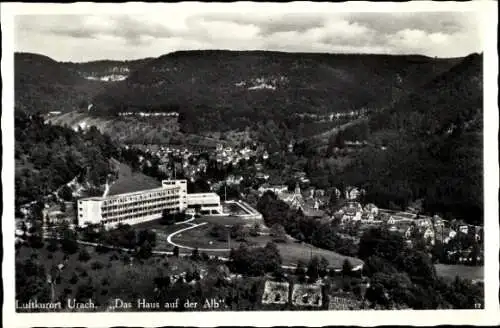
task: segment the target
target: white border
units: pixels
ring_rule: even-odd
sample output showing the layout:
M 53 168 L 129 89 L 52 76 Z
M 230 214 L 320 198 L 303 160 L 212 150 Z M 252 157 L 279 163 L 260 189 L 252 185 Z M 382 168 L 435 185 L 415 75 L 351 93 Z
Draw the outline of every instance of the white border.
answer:
M 497 35 L 497 5 L 496 1 L 446 2 L 417 1 L 406 3 L 373 3 L 367 2 L 325 3 L 294 2 L 285 4 L 240 2 L 231 4 L 211 3 L 142 4 L 138 3 L 114 4 L 81 3 L 69 4 L 34 4 L 12 3 L 1 5 L 2 49 L 2 60 L 1 64 L 3 88 L 2 108 L 3 160 L 2 180 L 3 184 L 3 205 L 2 228 L 4 240 L 3 276 L 4 292 L 3 322 L 5 326 L 27 327 L 32 326 L 96 326 L 107 327 L 121 325 L 152 326 L 170 325 L 209 327 L 231 325 L 250 325 L 254 326 L 295 325 L 320 326 L 337 324 L 367 326 L 405 324 L 420 326 L 425 325 L 450 324 L 491 325 L 500 323 L 500 310 L 498 300 L 498 274 L 499 270 L 498 259 L 499 239 L 498 216 L 498 185 L 499 181 L 498 158 L 498 119 L 497 92 L 498 58 L 496 45 Z M 300 12 L 321 12 L 325 11 L 342 12 L 477 11 L 481 12 L 484 52 L 484 103 L 485 231 L 485 310 L 391 311 L 274 312 L 251 312 L 143 313 L 109 313 L 101 314 L 79 313 L 75 314 L 65 313 L 18 314 L 14 313 L 14 222 L 13 218 L 14 196 L 14 159 L 13 106 L 14 102 L 13 69 L 13 16 L 17 14 L 77 14 L 129 13 L 138 14 L 145 11 L 166 9 L 170 13 L 188 10 L 194 13 L 208 8 L 216 12 L 233 11 L 258 6 L 259 10 L 278 11 L 285 5 Z

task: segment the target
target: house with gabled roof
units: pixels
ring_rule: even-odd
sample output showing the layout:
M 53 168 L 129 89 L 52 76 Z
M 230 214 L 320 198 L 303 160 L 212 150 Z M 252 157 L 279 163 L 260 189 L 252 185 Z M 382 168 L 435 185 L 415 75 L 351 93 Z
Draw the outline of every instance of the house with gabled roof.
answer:
M 423 236 L 424 240 L 429 241 L 433 246 L 435 243 L 435 233 L 433 228 L 428 226 L 424 232 Z

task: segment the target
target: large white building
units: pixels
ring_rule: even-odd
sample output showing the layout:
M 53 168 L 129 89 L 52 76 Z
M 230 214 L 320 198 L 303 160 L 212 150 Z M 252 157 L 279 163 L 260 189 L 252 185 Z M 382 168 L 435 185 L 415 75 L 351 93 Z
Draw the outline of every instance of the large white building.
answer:
M 210 215 L 222 213 L 222 208 L 220 202 L 220 197 L 214 193 L 187 194 L 187 180 L 164 180 L 161 187 L 152 189 L 104 197 L 95 197 L 85 198 L 78 200 L 78 225 L 83 226 L 90 224 L 102 224 L 106 227 L 112 227 L 118 225 L 119 223 L 132 225 L 157 219 L 161 217 L 164 209 L 174 212 L 184 211 L 188 208 L 194 208 L 199 210 L 201 214 Z
M 223 213 L 222 207 L 220 203 L 220 196 L 215 193 L 194 193 L 192 194 L 187 194 L 187 208 L 196 209 L 198 208 L 200 214 L 207 215 L 215 215 Z

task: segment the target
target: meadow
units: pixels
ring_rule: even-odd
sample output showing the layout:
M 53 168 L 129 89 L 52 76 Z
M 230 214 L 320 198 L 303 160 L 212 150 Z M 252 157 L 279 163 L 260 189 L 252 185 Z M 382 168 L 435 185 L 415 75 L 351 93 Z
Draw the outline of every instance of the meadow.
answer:
M 119 178 L 110 185 L 109 195 L 113 195 L 150 189 L 161 187 L 161 183 L 153 177 L 147 176 L 140 172 L 132 172 L 131 167 L 123 163 L 119 163 Z

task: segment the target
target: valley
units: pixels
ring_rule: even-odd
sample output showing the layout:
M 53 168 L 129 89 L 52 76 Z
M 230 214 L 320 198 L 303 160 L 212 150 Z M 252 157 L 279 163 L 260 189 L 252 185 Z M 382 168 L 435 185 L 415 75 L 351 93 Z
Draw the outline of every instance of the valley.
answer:
M 242 290 L 245 299 L 227 307 L 239 310 L 253 308 L 270 284 L 281 280 L 298 287 L 308 283 L 327 293 L 347 292 L 355 301 L 368 300 L 371 307 L 394 308 L 381 295 L 396 295 L 398 305 L 414 308 L 469 307 L 482 295 L 483 234 L 482 169 L 482 53 L 460 58 L 433 58 L 420 56 L 293 53 L 254 51 L 182 51 L 136 61 L 104 61 L 85 63 L 63 63 L 35 54 L 16 54 L 16 173 L 17 265 L 37 268 L 33 275 L 18 273 L 17 281 L 28 286 L 18 286 L 23 294 L 50 297 L 38 273 L 54 275 L 57 297 L 94 297 L 104 307 L 112 295 L 131 298 L 137 290 L 154 298 L 157 291 L 198 298 L 204 289 L 232 300 L 234 290 Z M 205 202 L 185 207 L 175 183 L 185 185 L 185 193 L 197 199 L 210 198 L 207 206 L 220 209 L 221 201 L 245 202 L 247 211 L 211 214 L 201 209 Z M 87 188 L 93 200 L 85 199 L 63 184 L 71 178 Z M 80 207 L 82 202 L 106 202 L 112 198 L 116 205 L 102 205 L 94 217 Z M 112 281 L 106 270 L 128 276 Z M 168 202 L 154 198 L 168 189 Z M 68 269 L 53 269 L 63 261 Z M 135 205 L 128 207 L 130 191 Z M 84 216 L 98 223 L 83 223 Z M 118 226 L 105 226 L 118 220 Z M 462 302 L 464 294 L 473 295 Z

